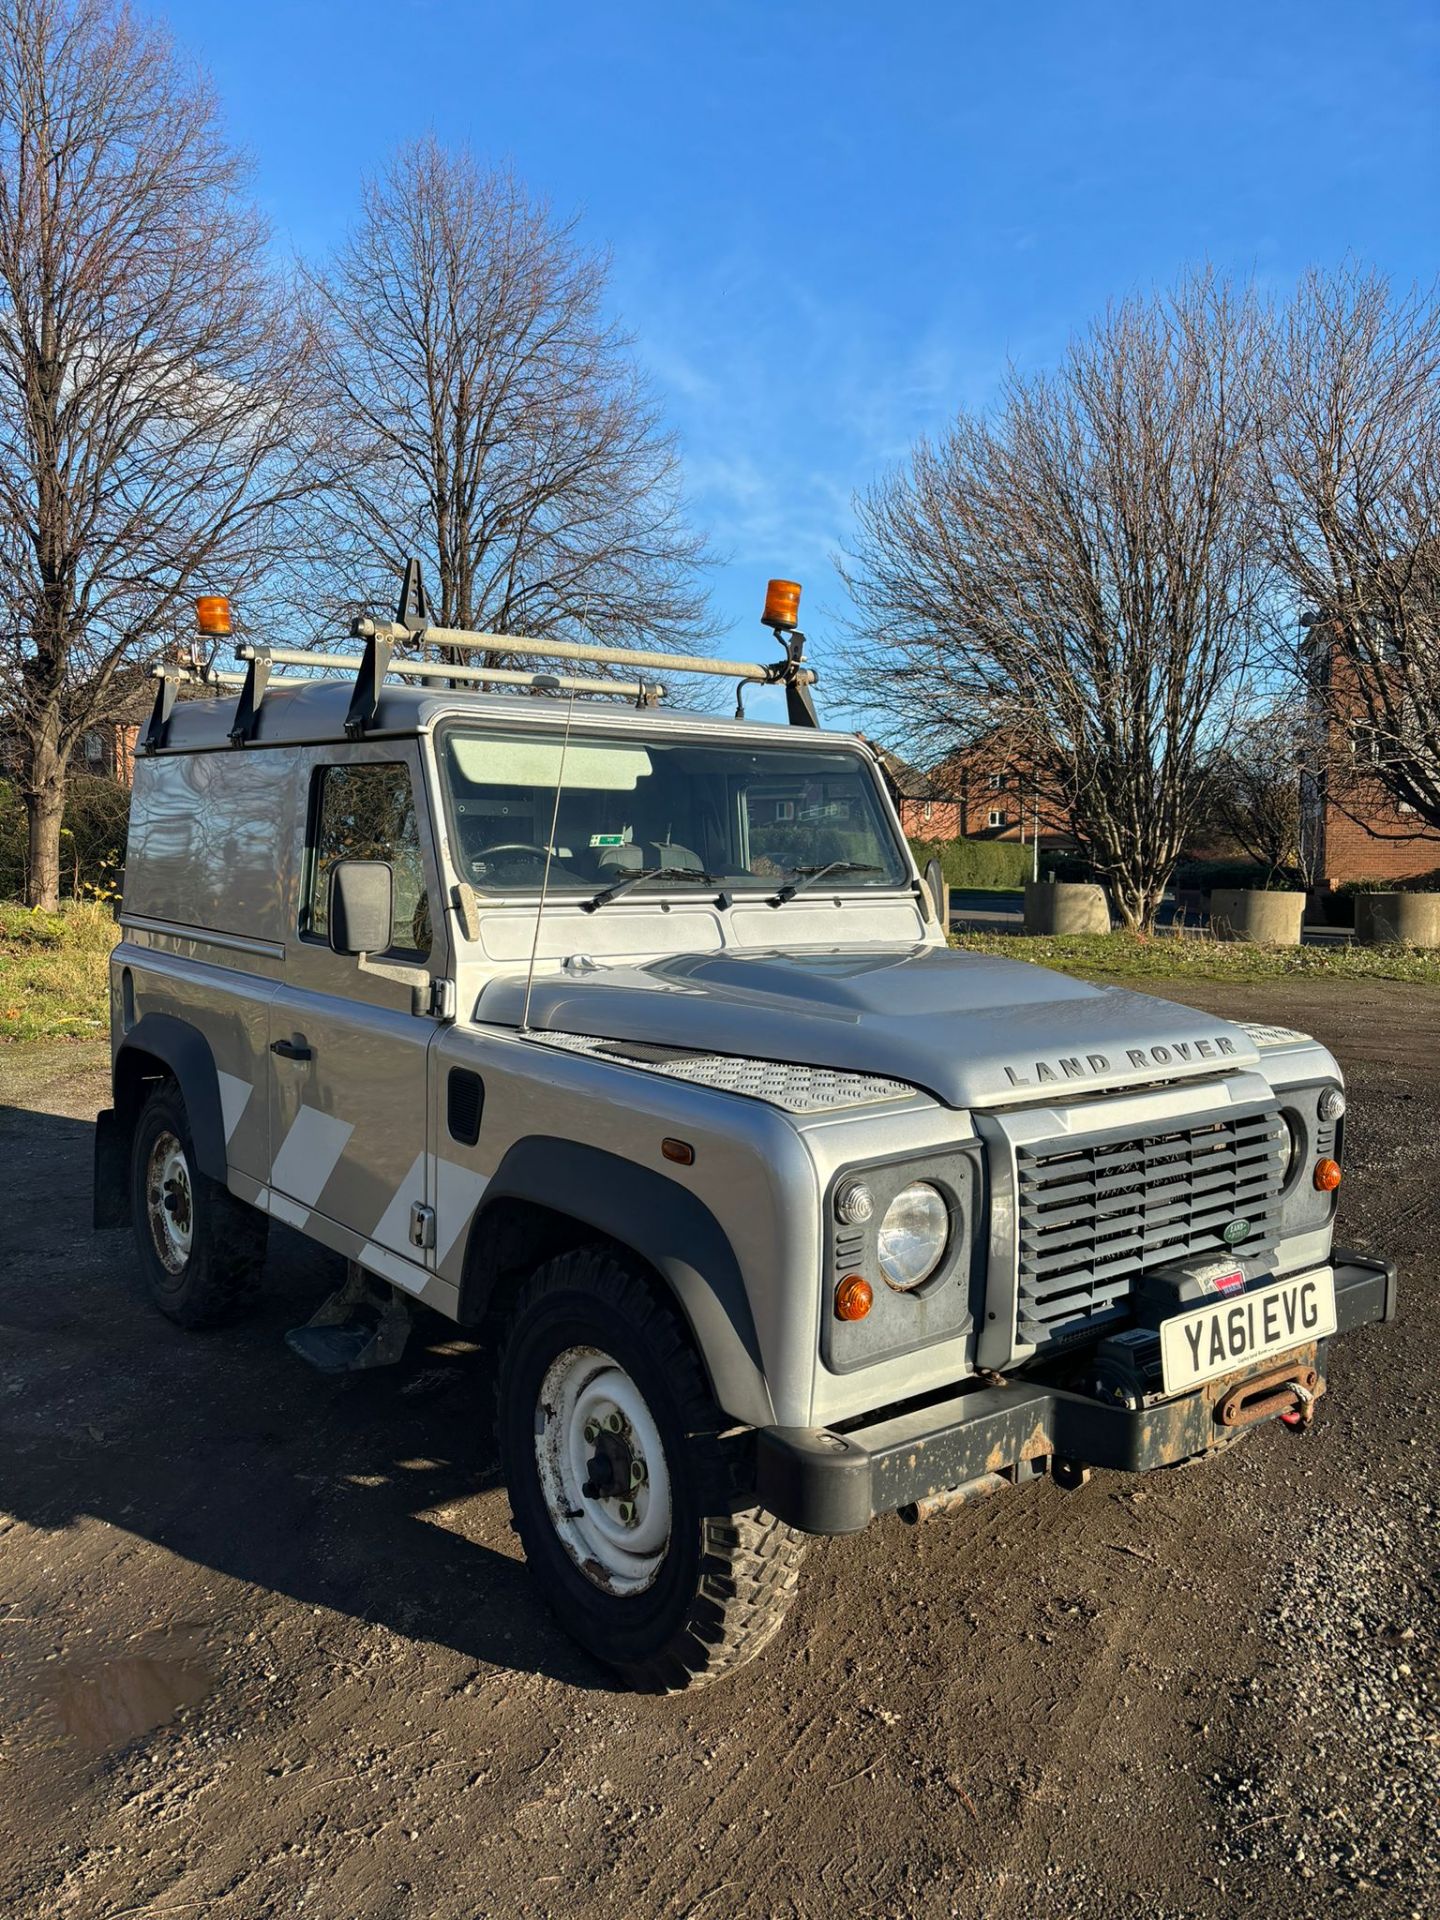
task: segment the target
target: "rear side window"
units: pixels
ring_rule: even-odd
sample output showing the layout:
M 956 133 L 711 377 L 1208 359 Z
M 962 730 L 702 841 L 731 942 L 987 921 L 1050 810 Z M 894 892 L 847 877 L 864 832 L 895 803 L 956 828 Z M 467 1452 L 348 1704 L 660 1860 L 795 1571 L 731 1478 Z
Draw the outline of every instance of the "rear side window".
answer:
M 394 875 L 392 934 L 389 951 L 426 956 L 431 949 L 431 921 L 410 772 L 404 764 L 347 763 L 320 767 L 314 774 L 311 799 L 310 830 L 300 928 L 302 935 L 328 940 L 329 873 L 337 862 L 350 859 L 388 862 Z

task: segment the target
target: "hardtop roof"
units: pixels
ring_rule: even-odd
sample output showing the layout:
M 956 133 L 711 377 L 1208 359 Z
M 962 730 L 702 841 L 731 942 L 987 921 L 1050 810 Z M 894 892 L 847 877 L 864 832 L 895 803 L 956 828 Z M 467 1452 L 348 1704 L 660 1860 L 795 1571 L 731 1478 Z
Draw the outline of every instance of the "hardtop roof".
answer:
M 267 747 L 320 743 L 347 744 L 345 724 L 353 689 L 349 679 L 288 684 L 280 676 L 272 679 L 256 716 L 253 737 L 238 749 L 229 740 L 237 705 L 233 691 L 219 698 L 182 698 L 176 702 L 160 754 L 209 751 L 246 752 Z M 571 699 L 551 694 L 479 694 L 466 691 L 386 684 L 380 691 L 375 718 L 365 731 L 364 739 L 411 737 L 428 733 L 441 719 L 456 718 L 514 725 L 563 726 Z M 797 730 L 782 720 L 736 719 L 721 713 L 671 707 L 639 707 L 617 700 L 593 701 L 577 694 L 572 726 L 635 727 L 651 732 L 706 732 L 798 747 L 826 742 L 866 745 L 845 732 Z

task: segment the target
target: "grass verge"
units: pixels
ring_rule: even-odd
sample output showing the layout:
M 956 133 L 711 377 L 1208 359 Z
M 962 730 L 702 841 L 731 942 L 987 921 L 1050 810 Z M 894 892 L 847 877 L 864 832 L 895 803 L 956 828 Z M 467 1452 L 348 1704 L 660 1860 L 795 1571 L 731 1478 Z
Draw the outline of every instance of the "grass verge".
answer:
M 1220 942 L 1201 935 L 1160 933 L 1147 937 L 1118 932 L 1105 935 L 1030 936 L 1018 934 L 970 933 L 950 936 L 951 945 L 962 950 L 1000 955 L 1087 976 L 1171 979 L 1262 980 L 1298 977 L 1343 980 L 1391 980 L 1440 986 L 1440 954 L 1402 947 L 1312 946 L 1270 949 L 1239 942 Z
M 0 1043 L 46 1039 L 96 1037 L 107 1030 L 107 962 L 119 931 L 110 909 L 97 903 L 73 902 L 56 914 L 0 903 Z

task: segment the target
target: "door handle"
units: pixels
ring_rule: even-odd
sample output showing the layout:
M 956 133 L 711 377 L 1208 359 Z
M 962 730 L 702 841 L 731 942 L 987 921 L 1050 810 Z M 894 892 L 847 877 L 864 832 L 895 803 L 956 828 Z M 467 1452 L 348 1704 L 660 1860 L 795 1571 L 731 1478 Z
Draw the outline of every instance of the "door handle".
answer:
M 305 1043 L 303 1036 L 297 1036 L 292 1039 L 281 1039 L 271 1043 L 270 1050 L 278 1056 L 293 1060 L 310 1060 L 313 1056 L 313 1051 L 309 1045 Z

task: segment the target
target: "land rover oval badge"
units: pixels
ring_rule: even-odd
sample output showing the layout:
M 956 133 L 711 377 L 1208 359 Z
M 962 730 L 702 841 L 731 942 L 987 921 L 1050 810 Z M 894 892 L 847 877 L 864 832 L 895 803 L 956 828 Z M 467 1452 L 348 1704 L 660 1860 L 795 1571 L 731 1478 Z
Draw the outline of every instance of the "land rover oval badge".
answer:
M 1237 1218 L 1226 1225 L 1222 1233 L 1222 1238 L 1227 1245 L 1235 1246 L 1249 1235 L 1251 1224 L 1246 1218 Z

